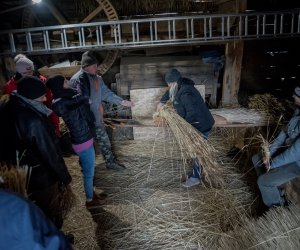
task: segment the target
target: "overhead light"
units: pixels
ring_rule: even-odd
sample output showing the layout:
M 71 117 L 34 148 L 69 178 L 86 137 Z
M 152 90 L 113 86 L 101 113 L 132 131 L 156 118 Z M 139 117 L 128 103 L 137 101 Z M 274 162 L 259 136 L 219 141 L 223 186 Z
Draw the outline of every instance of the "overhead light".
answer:
M 32 0 L 33 3 L 39 3 L 43 0 Z

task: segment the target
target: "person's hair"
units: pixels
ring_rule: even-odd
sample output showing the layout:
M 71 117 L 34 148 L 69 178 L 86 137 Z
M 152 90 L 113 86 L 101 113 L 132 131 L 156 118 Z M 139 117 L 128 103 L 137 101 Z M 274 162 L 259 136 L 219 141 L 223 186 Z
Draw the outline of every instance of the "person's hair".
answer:
M 173 102 L 178 89 L 178 84 L 176 83 L 172 83 L 169 90 L 169 96 L 171 101 Z

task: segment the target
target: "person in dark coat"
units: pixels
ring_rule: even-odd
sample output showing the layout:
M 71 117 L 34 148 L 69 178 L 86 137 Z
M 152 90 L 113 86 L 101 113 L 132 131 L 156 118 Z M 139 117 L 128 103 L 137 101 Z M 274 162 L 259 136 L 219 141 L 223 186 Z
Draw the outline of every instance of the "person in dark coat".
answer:
M 27 191 L 29 198 L 35 202 L 54 223 L 60 230 L 63 222 L 63 212 L 60 205 L 62 201 L 62 195 L 67 189 L 72 179 L 62 156 L 59 145 L 59 141 L 55 133 L 54 127 L 47 117 L 53 112 L 43 104 L 46 98 L 46 87 L 44 83 L 36 77 L 26 76 L 19 80 L 17 86 L 17 92 L 12 93 L 8 102 L 1 111 L 1 148 L 0 161 L 10 163 L 19 166 L 27 165 L 30 169 L 29 181 Z
M 10 94 L 15 91 L 16 91 L 17 87 L 17 84 L 18 80 L 25 76 L 34 76 L 38 77 L 41 81 L 45 83 L 47 79 L 43 76 L 39 74 L 35 74 L 39 72 L 34 70 L 34 63 L 28 58 L 25 55 L 21 54 L 17 54 L 19 55 L 15 56 L 14 60 L 16 64 L 16 72 L 14 76 L 4 85 L 3 92 L 5 94 Z M 50 121 L 54 124 L 56 134 L 59 138 L 61 136 L 59 124 L 59 119 L 53 112 L 49 117 Z M 50 107 L 53 99 L 51 91 L 47 90 L 46 95 L 46 99 L 44 103 L 47 107 Z
M 89 98 L 90 97 L 81 95 L 78 91 L 70 87 L 67 80 L 62 76 L 58 75 L 48 79 L 46 83 L 47 87 L 52 91 L 54 98 L 52 106 L 52 110 L 60 117 L 62 117 L 70 132 L 71 140 L 73 149 L 79 157 L 79 161 L 82 168 L 84 187 L 86 198 L 86 207 L 89 208 L 99 205 L 103 205 L 104 203 L 103 199 L 93 191 L 93 185 L 95 162 L 95 151 L 93 145 L 95 133 L 95 119 L 90 109 Z
M 90 98 L 90 108 L 93 113 L 95 118 L 96 132 L 96 141 L 106 162 L 106 168 L 110 170 L 123 171 L 126 167 L 122 164 L 117 161 L 112 151 L 111 144 L 103 122 L 103 112 L 102 101 L 121 106 L 126 107 L 130 107 L 135 106 L 133 102 L 128 100 L 124 100 L 120 97 L 113 93 L 105 84 L 101 76 L 97 74 L 97 66 L 98 62 L 93 52 L 91 51 L 85 51 L 82 55 L 81 65 L 82 67 L 78 72 L 74 74 L 70 80 L 70 84 L 73 88 L 77 88 L 81 93 L 81 94 Z
M 0 249 L 11 250 L 30 250 L 34 249 L 45 250 L 69 250 L 73 249 L 65 235 L 54 226 L 53 224 L 35 204 L 29 200 L 26 199 L 15 193 L 0 188 L 0 232 L 1 230 L 0 239 Z
M 178 115 L 179 115 L 199 131 L 199 132 L 206 140 L 214 124 L 214 120 L 213 117 L 199 92 L 195 87 L 195 83 L 190 79 L 181 76 L 180 72 L 176 69 L 170 69 L 165 75 L 165 80 L 168 85 L 169 89 L 163 96 L 160 101 L 159 108 L 165 104 L 168 100 L 172 101 L 174 107 Z M 201 169 L 199 161 L 197 159 L 193 159 L 193 172 L 187 179 L 183 185 L 185 187 L 189 187 L 201 184 Z

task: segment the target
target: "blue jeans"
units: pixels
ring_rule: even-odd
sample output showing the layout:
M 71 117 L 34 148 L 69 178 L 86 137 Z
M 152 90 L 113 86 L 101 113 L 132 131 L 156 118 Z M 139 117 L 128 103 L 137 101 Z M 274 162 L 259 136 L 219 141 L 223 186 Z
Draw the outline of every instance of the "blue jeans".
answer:
M 262 197 L 263 201 L 266 206 L 271 207 L 275 205 L 283 205 L 284 201 L 284 200 L 281 196 L 279 188 L 279 186 L 295 178 L 300 176 L 300 166 L 298 166 L 295 162 L 289 164 L 272 169 L 268 172 L 264 174 L 260 175 L 257 181 Z
M 202 170 L 201 169 L 201 165 L 198 159 L 196 158 L 194 158 L 192 162 L 192 174 L 188 177 L 191 177 L 201 179 Z M 208 132 L 202 133 L 201 134 L 203 138 L 207 140 L 208 138 L 208 136 L 210 132 L 209 130 Z
M 95 160 L 95 153 L 93 145 L 92 146 L 83 151 L 79 153 L 78 153 L 80 165 L 81 165 L 83 172 L 83 178 L 84 188 L 87 200 L 91 200 L 93 197 L 93 180 L 94 176 Z

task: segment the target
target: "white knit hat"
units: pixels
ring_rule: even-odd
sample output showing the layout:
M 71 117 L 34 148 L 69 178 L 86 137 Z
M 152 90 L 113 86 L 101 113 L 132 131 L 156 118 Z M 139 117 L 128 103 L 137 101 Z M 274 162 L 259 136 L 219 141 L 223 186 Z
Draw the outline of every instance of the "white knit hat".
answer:
M 31 70 L 35 69 L 34 68 L 34 66 L 33 62 L 29 59 L 25 57 L 21 57 L 16 63 L 16 71 L 21 74 L 24 72 Z

